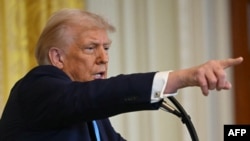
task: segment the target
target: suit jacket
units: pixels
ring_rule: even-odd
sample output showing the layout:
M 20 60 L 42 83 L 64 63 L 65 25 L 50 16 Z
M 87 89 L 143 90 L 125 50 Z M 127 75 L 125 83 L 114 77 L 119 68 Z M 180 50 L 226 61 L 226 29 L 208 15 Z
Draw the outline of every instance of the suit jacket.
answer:
M 96 120 L 99 128 L 101 139 L 103 141 L 125 141 L 113 128 L 108 118 L 115 115 L 128 112 L 144 110 L 155 110 L 159 108 L 160 103 L 150 103 L 151 91 L 152 83 L 155 72 L 125 75 L 120 75 L 103 80 L 96 80 L 85 82 L 79 82 L 73 81 L 61 70 L 51 65 L 37 66 L 29 72 L 21 79 L 13 87 L 3 113 L 0 123 L 0 141 L 94 141 L 95 138 L 91 121 Z

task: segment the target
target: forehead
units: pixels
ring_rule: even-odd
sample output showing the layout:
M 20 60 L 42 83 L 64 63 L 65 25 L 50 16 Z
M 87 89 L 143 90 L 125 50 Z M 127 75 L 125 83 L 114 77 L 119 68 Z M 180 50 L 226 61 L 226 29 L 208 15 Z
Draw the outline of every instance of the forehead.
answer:
M 80 33 L 79 37 L 81 41 L 88 42 L 100 42 L 111 43 L 111 41 L 106 30 L 102 29 L 88 29 L 90 30 L 86 30 Z

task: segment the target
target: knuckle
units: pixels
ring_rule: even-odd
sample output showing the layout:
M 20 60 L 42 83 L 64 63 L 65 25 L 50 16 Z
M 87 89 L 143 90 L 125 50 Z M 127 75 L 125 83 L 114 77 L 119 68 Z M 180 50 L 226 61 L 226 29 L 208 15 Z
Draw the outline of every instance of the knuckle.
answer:
M 206 70 L 202 67 L 199 67 L 196 71 L 196 73 L 195 74 L 199 77 L 203 75 L 205 71 Z
M 209 80 L 209 84 L 212 85 L 216 84 L 217 83 L 217 79 L 216 78 L 212 78 Z
M 198 86 L 203 87 L 207 87 L 207 83 L 200 77 L 198 77 L 197 81 L 198 79 Z

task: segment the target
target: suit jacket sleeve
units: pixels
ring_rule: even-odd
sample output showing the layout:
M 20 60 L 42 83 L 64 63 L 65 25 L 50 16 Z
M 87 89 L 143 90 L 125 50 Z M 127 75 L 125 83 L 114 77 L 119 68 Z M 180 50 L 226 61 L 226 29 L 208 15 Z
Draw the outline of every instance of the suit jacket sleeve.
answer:
M 121 75 L 103 80 L 97 80 L 86 82 L 77 82 L 71 81 L 69 77 L 65 73 L 53 66 L 41 66 L 34 69 L 18 83 L 13 91 L 18 94 L 18 99 L 21 106 L 20 108 L 27 121 L 30 121 L 30 125 L 36 125 L 45 126 L 46 123 L 53 123 L 48 126 L 61 126 L 67 124 L 72 124 L 73 122 L 86 121 L 94 119 L 100 119 L 105 118 L 119 114 L 129 112 L 143 110 L 151 110 L 158 109 L 160 104 L 158 103 L 150 103 L 151 90 L 153 79 L 156 72 L 125 75 Z

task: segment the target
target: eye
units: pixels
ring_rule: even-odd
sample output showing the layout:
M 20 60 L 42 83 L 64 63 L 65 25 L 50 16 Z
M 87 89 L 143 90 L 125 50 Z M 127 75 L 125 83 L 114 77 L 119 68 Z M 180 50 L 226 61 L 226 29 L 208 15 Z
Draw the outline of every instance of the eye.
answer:
M 104 45 L 104 49 L 107 53 L 109 51 L 110 47 L 110 45 Z
M 94 53 L 94 52 L 96 48 L 96 46 L 92 45 L 90 45 L 83 48 L 83 50 L 84 52 L 90 54 Z

